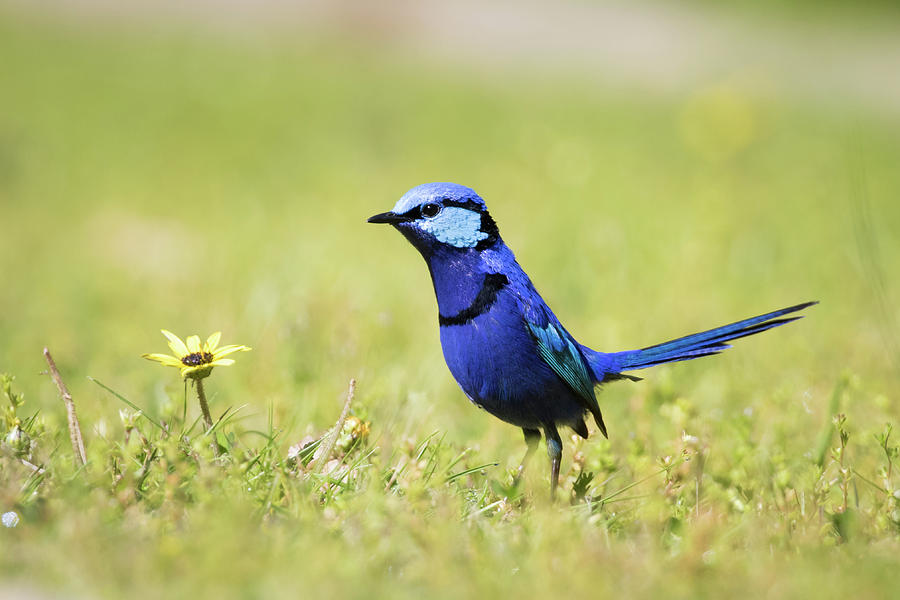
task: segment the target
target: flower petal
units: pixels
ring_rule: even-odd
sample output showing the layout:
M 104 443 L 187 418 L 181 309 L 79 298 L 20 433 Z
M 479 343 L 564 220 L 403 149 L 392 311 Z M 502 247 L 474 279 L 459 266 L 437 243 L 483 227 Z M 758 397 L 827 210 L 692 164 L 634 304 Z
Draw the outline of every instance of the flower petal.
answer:
M 195 335 L 190 335 L 186 340 L 187 347 L 190 353 L 197 353 L 202 351 L 201 344 L 199 336 Z
M 240 345 L 229 345 L 219 348 L 213 355 L 213 360 L 217 360 L 223 357 L 239 351 L 249 351 L 252 349 L 246 346 Z
M 185 356 L 191 353 L 190 352 L 184 342 L 174 334 L 172 332 L 165 330 L 160 330 L 169 341 L 169 346 L 170 348 L 176 356 Z
M 205 351 L 213 354 L 220 340 L 221 336 L 221 332 L 215 332 L 208 337 L 206 344 Z
M 232 359 L 225 358 L 223 359 L 217 359 L 207 365 L 209 366 L 228 366 L 233 365 L 235 361 Z
M 150 354 L 143 354 L 142 357 L 146 359 L 155 361 L 161 363 L 166 366 L 170 366 L 179 367 L 183 366 L 181 362 L 178 358 L 168 355 L 156 353 Z

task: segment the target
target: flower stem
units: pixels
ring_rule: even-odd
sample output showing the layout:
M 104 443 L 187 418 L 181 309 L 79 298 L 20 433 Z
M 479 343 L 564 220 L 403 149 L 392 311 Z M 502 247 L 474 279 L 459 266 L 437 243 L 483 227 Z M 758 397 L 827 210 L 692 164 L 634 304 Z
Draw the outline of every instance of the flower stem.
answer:
M 204 389 L 202 379 L 195 379 L 195 385 L 201 410 L 206 427 L 206 431 L 209 432 L 212 430 L 213 424 Z M 213 436 L 211 442 L 211 446 L 216 457 L 220 457 L 220 452 L 218 443 Z
M 195 385 L 201 410 L 207 431 L 212 430 L 213 424 L 206 397 L 203 385 L 203 379 L 195 379 Z

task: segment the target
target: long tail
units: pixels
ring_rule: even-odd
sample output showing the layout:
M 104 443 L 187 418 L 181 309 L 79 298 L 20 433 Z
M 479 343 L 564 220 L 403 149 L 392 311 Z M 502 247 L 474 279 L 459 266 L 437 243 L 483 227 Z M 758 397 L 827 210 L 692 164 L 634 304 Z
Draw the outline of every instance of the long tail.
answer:
M 726 342 L 758 333 L 802 318 L 802 316 L 782 317 L 801 310 L 818 303 L 814 301 L 793 306 L 723 326 L 707 331 L 690 335 L 638 350 L 625 351 L 606 355 L 606 370 L 614 373 L 645 368 L 669 362 L 681 361 L 716 354 L 731 347 Z

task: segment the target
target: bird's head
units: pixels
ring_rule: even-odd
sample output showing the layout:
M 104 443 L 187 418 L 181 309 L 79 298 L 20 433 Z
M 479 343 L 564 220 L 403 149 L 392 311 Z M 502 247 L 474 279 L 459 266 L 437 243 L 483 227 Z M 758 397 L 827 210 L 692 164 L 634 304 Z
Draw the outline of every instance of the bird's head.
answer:
M 402 196 L 391 211 L 374 215 L 367 220 L 371 223 L 388 223 L 397 228 L 426 257 L 439 249 L 482 250 L 491 246 L 499 240 L 499 231 L 482 198 L 471 188 L 451 183 L 426 183 L 413 188 Z

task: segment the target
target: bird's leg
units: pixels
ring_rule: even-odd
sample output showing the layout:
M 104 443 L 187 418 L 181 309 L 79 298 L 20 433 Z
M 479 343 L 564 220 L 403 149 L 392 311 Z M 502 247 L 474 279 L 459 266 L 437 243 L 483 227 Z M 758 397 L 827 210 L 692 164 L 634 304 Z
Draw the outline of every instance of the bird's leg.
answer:
M 562 454 L 562 443 L 555 424 L 549 424 L 544 427 L 544 432 L 547 444 L 547 449 L 551 464 L 551 500 L 555 499 L 556 490 L 558 486 L 561 456 Z
M 534 429 L 523 428 L 524 439 L 527 446 L 526 452 L 518 468 L 515 476 L 513 480 L 513 485 L 518 484 L 523 474 L 526 465 L 537 449 L 541 438 L 540 430 Z

